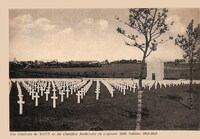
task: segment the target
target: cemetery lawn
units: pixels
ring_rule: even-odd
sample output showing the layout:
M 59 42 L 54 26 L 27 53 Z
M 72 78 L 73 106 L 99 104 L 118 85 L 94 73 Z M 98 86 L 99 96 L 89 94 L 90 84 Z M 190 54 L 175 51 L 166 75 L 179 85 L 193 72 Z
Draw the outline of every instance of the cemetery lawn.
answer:
M 71 78 L 78 77 L 103 78 L 133 78 L 137 79 L 139 74 L 141 64 L 139 63 L 135 64 L 114 64 L 102 65 L 102 67 L 86 67 L 66 68 L 31 68 L 23 69 L 18 71 L 14 71 L 10 70 L 10 78 Z M 189 68 L 187 64 L 179 64 L 176 66 L 173 64 L 165 64 L 164 72 L 166 80 L 167 79 L 181 79 L 179 78 L 185 79 L 189 79 Z M 200 79 L 200 69 L 200 65 L 196 64 L 194 67 L 194 79 Z M 146 78 L 146 71 L 145 69 L 144 78 Z
M 135 130 L 135 124 L 137 105 L 137 93 L 133 93 L 127 90 L 125 96 L 119 91 L 114 91 L 114 96 L 112 99 L 109 93 L 105 86 L 101 83 L 100 100 L 96 100 L 94 90 L 95 90 L 96 82 L 94 82 L 81 103 L 77 104 L 77 97 L 75 94 L 64 100 L 64 102 L 60 102 L 60 95 L 57 101 L 57 106 L 54 110 L 52 107 L 52 99 L 45 103 L 45 96 L 39 99 L 39 106 L 35 108 L 35 104 L 23 87 L 22 89 L 25 102 L 23 115 L 18 114 L 19 110 L 16 84 L 14 82 L 10 95 L 10 131 L 60 131 L 83 130 Z M 179 86 L 164 88 L 166 89 L 158 88 L 157 90 L 153 89 L 149 91 L 145 90 L 143 97 L 142 129 L 143 130 L 199 130 L 199 120 L 197 108 L 199 107 L 200 89 L 200 85 L 194 85 L 194 106 L 196 110 L 192 111 L 187 108 L 189 105 L 189 87 L 185 85 L 186 86 Z

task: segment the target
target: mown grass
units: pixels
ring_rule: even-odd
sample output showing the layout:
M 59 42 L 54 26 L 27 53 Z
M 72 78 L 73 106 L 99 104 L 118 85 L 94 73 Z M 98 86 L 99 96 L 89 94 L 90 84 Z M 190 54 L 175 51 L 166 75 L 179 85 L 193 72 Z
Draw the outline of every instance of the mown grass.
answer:
M 17 102 L 18 98 L 17 95 L 16 84 L 13 85 L 10 96 L 10 131 L 55 131 L 86 130 L 135 130 L 135 125 L 137 105 L 137 93 L 134 93 L 127 91 L 125 96 L 120 92 L 116 90 L 114 93 L 114 98 L 111 98 L 109 93 L 105 86 L 101 84 L 100 100 L 96 100 L 94 91 L 96 84 L 94 81 L 86 96 L 80 104 L 76 104 L 76 96 L 75 94 L 64 100 L 64 102 L 60 102 L 60 95 L 57 101 L 57 109 L 52 109 L 52 99 L 45 103 L 45 95 L 39 99 L 39 105 L 37 108 L 29 95 L 23 88 L 24 99 L 26 103 L 24 106 L 24 114 L 19 116 L 18 111 L 19 108 Z M 188 110 L 189 102 L 189 97 L 188 86 L 178 86 L 167 88 L 158 88 L 157 90 L 153 89 L 149 91 L 145 90 L 143 97 L 142 129 L 143 130 L 198 130 L 200 120 L 198 116 L 199 112 L 198 108 L 199 104 L 200 85 L 194 85 L 195 90 L 194 97 L 194 103 L 195 111 Z
M 137 79 L 139 76 L 140 70 L 140 66 L 142 66 L 138 63 L 139 64 L 114 64 L 104 65 L 101 67 L 88 67 L 68 68 L 30 68 L 19 71 L 14 72 L 10 72 L 10 78 L 62 78 L 79 77 L 108 78 L 133 78 Z M 164 77 L 167 79 L 181 79 L 179 78 L 185 79 L 189 79 L 189 68 L 187 64 L 180 64 L 176 66 L 172 64 L 165 64 L 164 73 Z M 194 79 L 200 79 L 200 67 L 198 63 L 194 68 Z M 146 67 L 145 69 L 144 76 L 142 77 L 146 78 Z

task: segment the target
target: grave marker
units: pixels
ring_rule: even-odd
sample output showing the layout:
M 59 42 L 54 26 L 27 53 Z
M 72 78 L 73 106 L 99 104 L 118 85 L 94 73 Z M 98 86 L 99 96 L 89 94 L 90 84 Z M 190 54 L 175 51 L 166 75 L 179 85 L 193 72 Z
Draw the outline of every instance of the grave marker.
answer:
M 40 97 L 38 94 L 38 92 L 35 92 L 35 97 L 34 95 L 35 101 L 35 106 L 38 106 L 38 100 Z
M 19 113 L 20 115 L 23 114 L 23 104 L 25 104 L 25 100 L 24 102 L 22 97 L 20 97 L 18 102 L 17 102 L 19 105 Z
M 56 100 L 59 98 L 55 95 L 57 94 L 54 92 L 52 97 L 51 97 L 53 100 L 53 108 L 56 108 Z

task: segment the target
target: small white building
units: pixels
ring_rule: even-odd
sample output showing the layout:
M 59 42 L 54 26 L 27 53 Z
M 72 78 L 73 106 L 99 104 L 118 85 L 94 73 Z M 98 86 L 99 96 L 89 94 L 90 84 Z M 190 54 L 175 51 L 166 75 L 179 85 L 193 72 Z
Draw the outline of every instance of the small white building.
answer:
M 148 61 L 147 62 L 147 78 L 145 79 L 150 80 L 163 80 L 164 78 L 164 63 L 161 59 L 157 58 L 154 58 Z

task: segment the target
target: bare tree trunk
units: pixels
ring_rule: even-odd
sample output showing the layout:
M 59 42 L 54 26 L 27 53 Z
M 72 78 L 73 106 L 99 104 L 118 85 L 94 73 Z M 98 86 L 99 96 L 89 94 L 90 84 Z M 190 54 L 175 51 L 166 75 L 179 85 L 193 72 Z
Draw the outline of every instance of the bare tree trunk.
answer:
M 141 65 L 141 69 L 139 77 L 139 85 L 138 96 L 137 113 L 136 126 L 136 130 L 141 130 L 142 114 L 141 116 L 142 112 L 142 98 L 143 90 L 142 83 L 144 71 L 145 65 L 145 56 L 144 54 L 143 59 Z
M 193 110 L 193 58 L 191 58 L 190 67 L 190 109 Z
M 142 83 L 144 71 L 145 65 L 145 57 L 144 55 L 141 65 L 141 69 L 139 77 L 139 90 L 143 90 L 142 87 Z

